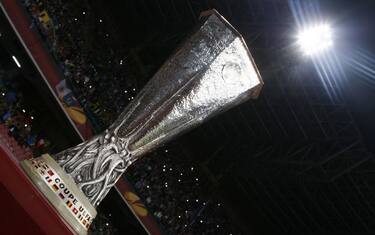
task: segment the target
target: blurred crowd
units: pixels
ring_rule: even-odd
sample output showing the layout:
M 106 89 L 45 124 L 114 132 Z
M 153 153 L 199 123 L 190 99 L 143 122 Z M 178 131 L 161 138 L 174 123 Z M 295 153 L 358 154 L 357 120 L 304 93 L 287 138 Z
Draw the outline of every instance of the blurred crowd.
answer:
M 92 13 L 83 1 L 69 1 L 57 0 L 53 1 L 41 0 L 24 0 L 24 4 L 31 15 L 33 20 L 31 27 L 36 28 L 42 36 L 61 71 L 76 95 L 78 100 L 90 119 L 96 131 L 101 131 L 111 123 L 134 97 L 136 89 L 133 85 L 129 85 L 129 78 L 123 77 L 128 67 L 124 66 L 126 58 L 125 53 L 118 49 L 114 50 L 111 45 L 110 35 L 105 26 L 104 20 Z
M 208 192 L 213 190 L 207 190 L 209 184 L 204 176 L 200 174 L 201 171 L 191 162 L 181 155 L 179 151 L 170 149 L 164 149 L 138 160 L 137 164 L 133 164 L 126 174 L 127 177 L 134 186 L 136 191 L 143 200 L 146 206 L 153 214 L 167 234 L 238 234 L 226 216 L 223 206 L 217 198 Z
M 138 91 L 130 78 L 124 76 L 131 76 L 124 64 L 126 60 L 122 51 L 113 49 L 110 33 L 106 29 L 103 19 L 92 13 L 84 1 L 70 1 L 24 0 L 24 4 L 33 18 L 32 27 L 38 29 L 49 49 L 80 103 L 94 125 L 95 131 L 100 131 L 111 123 L 134 97 Z M 167 234 L 238 234 L 225 215 L 223 207 L 213 195 L 204 194 L 204 177 L 199 176 L 199 169 L 195 167 L 188 161 L 176 153 L 170 153 L 165 149 L 140 160 L 133 165 L 126 175 L 145 204 L 147 208 L 154 216 Z
M 36 157 L 48 151 L 50 146 L 50 141 L 44 137 L 43 130 L 34 125 L 35 111 L 31 108 L 26 108 L 23 98 L 22 92 L 18 88 L 17 81 L 8 79 L 4 71 L 0 71 L 0 111 L 1 117 L 0 121 L 8 128 L 8 134 L 14 138 L 20 146 L 33 152 Z

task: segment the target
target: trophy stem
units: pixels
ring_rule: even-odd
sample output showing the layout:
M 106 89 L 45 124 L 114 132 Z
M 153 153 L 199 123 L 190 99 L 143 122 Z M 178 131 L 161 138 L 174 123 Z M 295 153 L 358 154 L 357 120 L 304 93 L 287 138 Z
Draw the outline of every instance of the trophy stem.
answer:
M 133 162 L 131 154 L 127 147 L 127 143 L 126 139 L 118 137 L 115 131 L 107 130 L 104 134 L 96 136 L 91 139 L 57 154 L 53 157 L 63 170 L 73 179 L 77 186 L 85 195 L 94 207 L 100 204 L 101 201 L 115 184 L 127 167 Z

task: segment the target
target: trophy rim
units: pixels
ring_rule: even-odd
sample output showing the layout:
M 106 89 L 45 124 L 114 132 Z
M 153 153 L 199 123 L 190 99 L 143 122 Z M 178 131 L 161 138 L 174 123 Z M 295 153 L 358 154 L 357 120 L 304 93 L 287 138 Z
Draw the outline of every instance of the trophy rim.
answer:
M 234 33 L 240 40 L 245 49 L 248 56 L 254 68 L 257 75 L 257 80 L 258 78 L 259 83 L 256 90 L 250 94 L 250 98 L 255 99 L 260 95 L 261 89 L 264 85 L 264 82 L 261 76 L 258 68 L 251 53 L 250 52 L 249 48 L 241 33 L 222 15 L 214 8 L 212 9 L 201 12 L 199 19 L 207 18 L 205 19 L 207 19 L 213 15 L 214 15 Z

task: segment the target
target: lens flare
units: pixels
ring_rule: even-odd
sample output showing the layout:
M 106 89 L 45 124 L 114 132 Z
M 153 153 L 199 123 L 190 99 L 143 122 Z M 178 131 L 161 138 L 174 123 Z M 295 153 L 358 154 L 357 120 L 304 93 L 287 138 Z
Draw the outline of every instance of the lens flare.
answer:
M 297 37 L 298 38 L 297 42 L 299 46 L 305 55 L 313 55 L 321 52 L 322 51 L 326 50 L 332 46 L 333 45 L 332 32 L 331 27 L 327 24 L 321 24 L 311 27 L 307 28 L 299 33 Z

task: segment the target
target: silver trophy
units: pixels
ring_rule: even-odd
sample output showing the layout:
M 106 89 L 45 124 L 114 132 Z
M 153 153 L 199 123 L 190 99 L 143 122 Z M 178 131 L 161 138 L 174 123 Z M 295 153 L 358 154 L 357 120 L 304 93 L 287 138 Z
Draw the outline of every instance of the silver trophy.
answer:
M 256 98 L 259 94 L 263 84 L 258 71 L 249 51 L 241 35 L 216 11 L 211 11 L 206 20 L 175 52 L 163 65 L 112 125 L 103 133 L 53 156 L 44 155 L 35 159 L 27 160 L 22 163 L 24 169 L 36 185 L 77 233 L 85 234 L 96 214 L 95 207 L 100 203 L 122 174 L 130 165 L 146 153 L 166 142 L 177 135 L 194 127 L 211 117 L 251 98 Z

